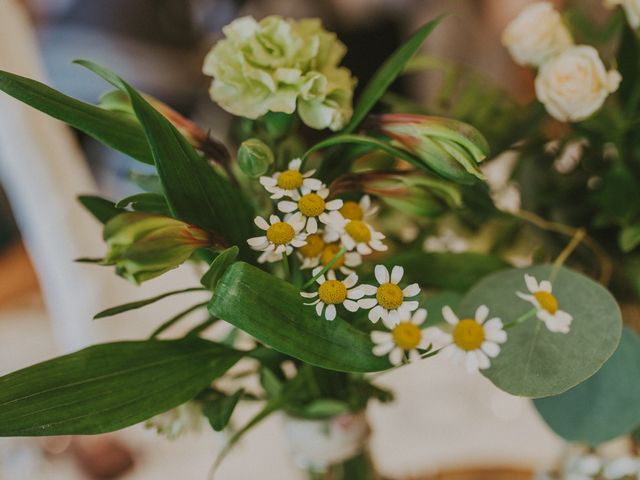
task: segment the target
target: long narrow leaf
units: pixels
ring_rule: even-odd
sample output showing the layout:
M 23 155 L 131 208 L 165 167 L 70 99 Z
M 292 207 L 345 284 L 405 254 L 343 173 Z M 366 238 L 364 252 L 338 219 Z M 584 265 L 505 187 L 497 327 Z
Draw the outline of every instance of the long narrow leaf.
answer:
M 125 212 L 125 210 L 116 206 L 113 202 L 98 196 L 88 195 L 81 195 L 77 198 L 83 206 L 99 221 L 104 224 L 108 222 L 112 218 L 121 213 Z
M 143 131 L 139 123 L 134 120 L 129 116 L 119 113 L 105 110 L 70 97 L 37 81 L 4 71 L 0 71 L 0 89 L 9 95 L 31 106 L 84 132 L 99 141 L 135 159 L 148 164 L 153 164 L 153 159 Z
M 196 287 L 172 291 L 161 294 L 151 298 L 132 302 L 107 309 L 100 312 L 94 316 L 94 319 L 99 319 L 119 314 L 128 311 L 140 308 L 158 301 L 170 296 L 183 293 L 206 290 L 204 288 Z
M 0 436 L 33 436 L 95 434 L 113 431 L 138 423 L 177 406 L 193 398 L 238 361 L 242 354 L 217 344 L 196 338 L 171 341 L 155 341 L 121 342 L 98 345 L 26 368 L 0 378 Z

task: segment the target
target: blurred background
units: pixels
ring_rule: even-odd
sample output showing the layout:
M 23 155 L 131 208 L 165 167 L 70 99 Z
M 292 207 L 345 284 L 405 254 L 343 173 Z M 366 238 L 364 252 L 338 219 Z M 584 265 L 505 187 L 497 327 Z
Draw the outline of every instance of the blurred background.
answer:
M 525 103 L 533 98 L 531 71 L 516 67 L 499 41 L 502 30 L 528 0 L 195 0 L 0 0 L 0 69 L 40 79 L 71 96 L 93 103 L 109 88 L 85 70 L 69 63 L 80 57 L 108 66 L 141 90 L 155 96 L 208 129 L 218 138 L 224 138 L 230 117 L 208 99 L 208 79 L 201 74 L 202 57 L 221 34 L 221 28 L 240 15 L 318 16 L 350 49 L 343 63 L 359 78 L 366 79 L 406 36 L 428 19 L 445 12 L 455 13 L 427 41 L 423 52 L 470 66 L 509 90 L 517 101 Z M 92 323 L 92 315 L 106 307 L 195 283 L 198 277 L 187 266 L 133 289 L 107 269 L 73 263 L 73 258 L 100 256 L 103 248 L 97 223 L 75 203 L 77 194 L 98 193 L 113 199 L 138 191 L 129 179 L 131 168 L 143 173 L 139 164 L 0 94 L 0 375 L 101 340 L 144 337 L 168 314 L 182 310 L 185 298 L 173 297 L 137 313 Z M 483 376 L 467 377 L 464 371 L 442 365 L 437 358 L 383 375 L 379 381 L 397 391 L 397 401 L 390 406 L 372 405 L 373 453 L 381 472 L 391 478 L 530 479 L 534 470 L 553 466 L 565 448 L 540 420 L 528 402 L 494 389 Z M 112 435 L 78 438 L 32 439 L 0 439 L 0 480 L 121 478 L 126 480 L 203 479 L 224 439 L 206 429 L 173 441 L 137 426 Z M 254 430 L 221 466 L 218 479 L 300 479 L 289 459 L 277 416 Z M 402 78 L 393 88 L 428 104 L 441 80 L 436 74 L 419 73 Z M 242 414 L 246 419 L 254 412 L 248 407 Z

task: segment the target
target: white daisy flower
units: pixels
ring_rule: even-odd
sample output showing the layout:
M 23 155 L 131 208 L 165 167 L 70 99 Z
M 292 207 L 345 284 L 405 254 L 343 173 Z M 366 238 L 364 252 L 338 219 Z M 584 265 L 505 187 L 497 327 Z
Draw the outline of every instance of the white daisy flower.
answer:
M 372 206 L 370 196 L 368 195 L 364 195 L 359 202 L 349 201 L 345 201 L 339 211 L 345 219 L 352 220 L 364 220 L 373 216 L 377 212 L 378 208 L 377 206 Z
M 412 311 L 416 310 L 419 305 L 419 301 L 405 301 L 405 297 L 416 297 L 420 292 L 420 288 L 417 283 L 412 284 L 403 289 L 398 286 L 404 273 L 403 267 L 399 266 L 394 266 L 390 274 L 386 267 L 382 265 L 376 265 L 375 270 L 375 277 L 379 284 L 378 288 L 372 285 L 361 285 L 360 289 L 365 296 L 376 295 L 372 298 L 364 298 L 358 301 L 360 307 L 364 309 L 371 309 L 368 315 L 369 320 L 375 323 L 381 318 L 386 326 L 391 329 L 397 325 L 402 318 L 408 318 Z
M 325 224 L 329 222 L 329 212 L 339 210 L 343 205 L 343 201 L 339 199 L 335 199 L 327 202 L 326 200 L 329 194 L 329 189 L 324 187 L 315 192 L 304 186 L 300 188 L 300 193 L 294 192 L 291 196 L 293 201 L 285 200 L 278 202 L 277 206 L 280 211 L 287 214 L 299 215 L 304 219 L 307 233 L 311 234 L 317 232 L 318 228 L 318 220 Z
M 352 288 L 357 284 L 358 277 L 355 273 L 351 273 L 343 280 L 337 280 L 334 272 L 330 270 L 326 275 L 322 275 L 316 280 L 319 285 L 317 292 L 301 292 L 301 296 L 305 298 L 318 298 L 314 301 L 304 305 L 315 305 L 318 316 L 324 316 L 328 320 L 334 320 L 336 316 L 336 305 L 342 304 L 345 308 L 351 312 L 357 311 L 359 307 L 356 300 L 362 297 L 362 293 L 359 288 Z M 319 267 L 312 271 L 314 277 L 323 267 Z
M 406 355 L 410 361 L 418 361 L 421 357 L 418 349 L 426 349 L 429 345 L 425 333 L 426 329 L 419 328 L 427 318 L 427 309 L 418 309 L 409 319 L 401 320 L 390 332 L 376 331 L 371 331 L 371 339 L 374 343 L 373 354 L 377 356 L 384 356 L 388 354 L 390 363 L 395 366 L 401 364 Z
M 271 199 L 279 199 L 287 196 L 291 196 L 298 193 L 298 189 L 304 187 L 310 191 L 315 191 L 322 188 L 322 183 L 319 179 L 310 178 L 315 172 L 315 170 L 310 170 L 304 173 L 299 172 L 302 162 L 299 158 L 291 161 L 288 165 L 288 170 L 280 172 L 276 172 L 271 176 L 262 176 L 259 180 L 262 186 L 271 194 Z
M 550 281 L 544 280 L 539 282 L 531 275 L 525 274 L 525 283 L 530 293 L 515 292 L 519 297 L 531 303 L 536 307 L 538 319 L 542 320 L 551 332 L 568 333 L 573 319 L 572 315 L 564 311 L 559 309 L 559 304 L 557 299 L 552 293 L 552 286 Z
M 300 219 L 291 219 L 283 221 L 276 215 L 270 215 L 270 224 L 261 217 L 256 217 L 254 221 L 259 228 L 266 231 L 266 235 L 248 239 L 247 242 L 253 250 L 263 251 L 258 260 L 260 263 L 269 262 L 275 262 L 282 259 L 283 254 L 290 255 L 293 251 L 293 247 L 300 248 L 306 244 L 306 235 L 301 231 L 305 223 Z
M 451 357 L 456 364 L 464 363 L 468 372 L 472 373 L 480 369 L 486 369 L 490 367 L 490 358 L 496 358 L 500 351 L 500 345 L 508 339 L 504 330 L 502 321 L 496 317 L 487 320 L 489 310 L 486 305 L 482 305 L 477 308 L 474 319 L 467 318 L 460 320 L 449 306 L 445 306 L 442 310 L 443 317 L 453 328 L 452 333 L 442 332 L 442 338 L 448 345 L 443 348 L 443 354 Z
M 302 262 L 301 269 L 305 269 L 314 268 L 320 265 L 325 266 L 334 258 L 341 248 L 338 243 L 325 243 L 321 232 L 306 236 L 307 244 L 296 251 Z M 352 269 L 362 264 L 362 257 L 356 252 L 346 252 L 331 266 L 331 270 L 340 270 L 343 274 L 347 275 L 352 272 Z
M 384 234 L 376 231 L 364 220 L 351 220 L 343 217 L 341 212 L 330 212 L 324 238 L 328 242 L 333 242 L 339 240 L 348 251 L 356 250 L 359 254 L 364 255 L 371 254 L 373 250 L 380 251 L 384 251 L 388 248 L 381 240 L 385 238 Z

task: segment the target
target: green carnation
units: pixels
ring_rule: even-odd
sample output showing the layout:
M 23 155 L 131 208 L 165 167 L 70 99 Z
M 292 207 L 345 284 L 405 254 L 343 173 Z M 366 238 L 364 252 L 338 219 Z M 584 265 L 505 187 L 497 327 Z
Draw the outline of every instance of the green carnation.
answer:
M 297 109 L 303 122 L 312 128 L 338 130 L 349 120 L 352 114 L 352 99 L 355 82 L 348 69 L 338 66 L 347 49 L 337 38 L 335 34 L 324 30 L 319 19 L 286 20 L 278 16 L 269 16 L 258 22 L 250 17 L 241 17 L 222 29 L 226 37 L 216 44 L 206 57 L 203 69 L 204 73 L 214 77 L 210 90 L 211 98 L 226 110 L 235 115 L 255 119 L 270 111 L 291 114 Z

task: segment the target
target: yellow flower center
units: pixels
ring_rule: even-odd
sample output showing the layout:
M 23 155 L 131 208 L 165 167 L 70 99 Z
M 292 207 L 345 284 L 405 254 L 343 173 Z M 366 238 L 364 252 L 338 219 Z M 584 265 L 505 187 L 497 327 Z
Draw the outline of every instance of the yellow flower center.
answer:
M 371 232 L 368 227 L 363 221 L 359 220 L 351 220 L 345 227 L 346 232 L 358 243 L 365 243 L 371 240 Z
M 288 170 L 281 173 L 278 177 L 277 181 L 277 185 L 281 188 L 287 190 L 293 190 L 298 188 L 302 186 L 304 178 L 300 172 L 295 170 Z
M 315 193 L 310 193 L 301 197 L 298 203 L 298 207 L 300 211 L 304 216 L 309 217 L 316 217 L 323 213 L 325 209 L 325 202 L 322 197 Z
M 323 250 L 321 256 L 320 261 L 323 265 L 327 265 L 335 256 L 340 250 L 340 247 L 337 243 L 327 244 Z M 344 255 L 339 258 L 336 261 L 330 268 L 333 270 L 340 268 L 344 264 L 345 260 Z
M 318 256 L 323 250 L 325 246 L 325 242 L 323 240 L 319 235 L 315 234 L 307 235 L 306 241 L 306 245 L 302 246 L 298 250 L 302 256 L 308 258 L 312 258 Z
M 391 283 L 384 283 L 378 287 L 376 294 L 376 298 L 379 304 L 384 308 L 388 310 L 397 309 L 403 303 L 404 297 L 402 290 L 395 284 Z
M 453 341 L 457 346 L 466 351 L 470 351 L 479 349 L 485 338 L 484 330 L 481 324 L 472 319 L 462 319 L 455 327 L 453 333 Z
M 289 243 L 293 239 L 295 235 L 295 231 L 293 227 L 289 224 L 285 222 L 277 222 L 269 227 L 266 234 L 268 240 L 276 245 L 284 245 Z
M 415 349 L 419 344 L 421 340 L 421 331 L 417 325 L 409 322 L 402 322 L 392 329 L 392 333 L 393 339 L 396 345 L 406 351 Z
M 347 288 L 341 281 L 335 280 L 328 280 L 319 286 L 318 292 L 320 300 L 327 304 L 339 304 L 343 303 L 347 296 Z
M 533 294 L 539 304 L 541 308 L 545 310 L 552 315 L 556 313 L 558 309 L 558 302 L 554 295 L 548 292 L 544 291 L 538 291 Z
M 350 220 L 362 220 L 364 215 L 363 211 L 359 204 L 355 202 L 351 201 L 347 201 L 343 203 L 343 207 L 339 210 L 343 217 Z

